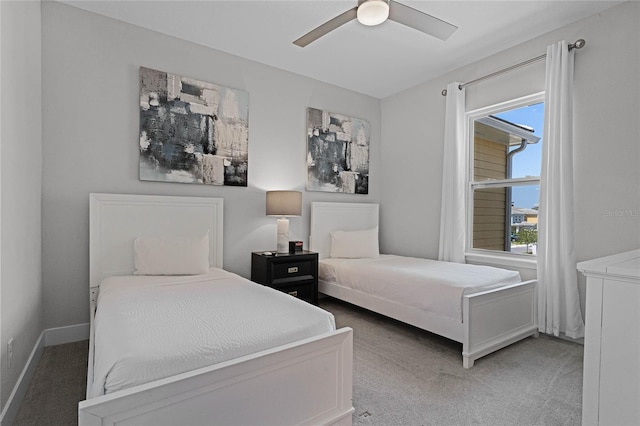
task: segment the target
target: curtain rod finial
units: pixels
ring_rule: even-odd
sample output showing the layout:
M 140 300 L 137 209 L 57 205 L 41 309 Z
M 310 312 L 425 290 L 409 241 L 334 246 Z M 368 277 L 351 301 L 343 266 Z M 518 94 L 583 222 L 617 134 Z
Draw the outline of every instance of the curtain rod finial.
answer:
M 574 48 L 579 49 L 580 49 L 585 46 L 586 42 L 584 39 L 578 39 L 573 45 Z
M 447 96 L 447 89 L 443 89 L 441 93 L 443 97 L 444 96 Z

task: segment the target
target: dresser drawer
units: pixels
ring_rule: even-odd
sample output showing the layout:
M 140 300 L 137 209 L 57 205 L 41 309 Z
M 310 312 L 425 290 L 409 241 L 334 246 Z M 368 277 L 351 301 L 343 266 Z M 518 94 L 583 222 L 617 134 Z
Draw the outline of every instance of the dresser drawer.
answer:
M 277 262 L 273 264 L 272 271 L 272 283 L 285 282 L 289 279 L 293 279 L 297 280 L 304 279 L 313 279 L 315 274 L 315 262 L 308 260 L 304 260 L 300 261 Z

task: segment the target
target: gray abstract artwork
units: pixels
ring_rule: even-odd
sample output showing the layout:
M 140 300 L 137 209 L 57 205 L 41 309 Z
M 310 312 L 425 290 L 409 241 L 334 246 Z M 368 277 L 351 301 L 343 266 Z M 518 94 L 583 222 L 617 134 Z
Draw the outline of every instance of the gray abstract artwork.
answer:
M 368 194 L 370 126 L 369 121 L 313 108 L 307 108 L 307 190 L 314 191 Z
M 147 68 L 140 67 L 140 180 L 234 186 L 247 186 L 248 158 L 248 115 L 249 97 L 247 92 Z

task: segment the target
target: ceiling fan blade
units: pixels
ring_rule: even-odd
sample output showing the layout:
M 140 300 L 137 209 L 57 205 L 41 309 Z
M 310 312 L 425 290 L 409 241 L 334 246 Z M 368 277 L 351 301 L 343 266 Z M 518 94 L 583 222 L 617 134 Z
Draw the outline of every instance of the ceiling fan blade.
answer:
M 319 26 L 293 42 L 296 46 L 304 47 L 314 41 L 332 31 L 357 17 L 357 7 L 354 7 Z
M 435 17 L 418 10 L 392 0 L 389 1 L 389 19 L 420 31 L 444 41 L 448 39 L 458 28 L 458 27 Z

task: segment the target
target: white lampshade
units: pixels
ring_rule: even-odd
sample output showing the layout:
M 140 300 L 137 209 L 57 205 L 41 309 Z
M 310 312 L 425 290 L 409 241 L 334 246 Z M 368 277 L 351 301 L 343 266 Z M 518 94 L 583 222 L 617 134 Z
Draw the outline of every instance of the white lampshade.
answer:
M 373 26 L 378 25 L 386 21 L 389 16 L 389 4 L 387 0 L 366 0 L 358 6 L 357 13 L 357 19 L 362 25 Z
M 271 216 L 301 216 L 302 206 L 302 193 L 298 191 L 267 191 L 266 196 L 266 215 Z
M 298 191 L 268 191 L 266 195 L 266 215 L 271 216 L 280 216 L 277 222 L 277 253 L 287 253 L 289 250 L 289 220 L 285 217 L 290 216 L 301 216 L 302 208 L 302 193 Z

